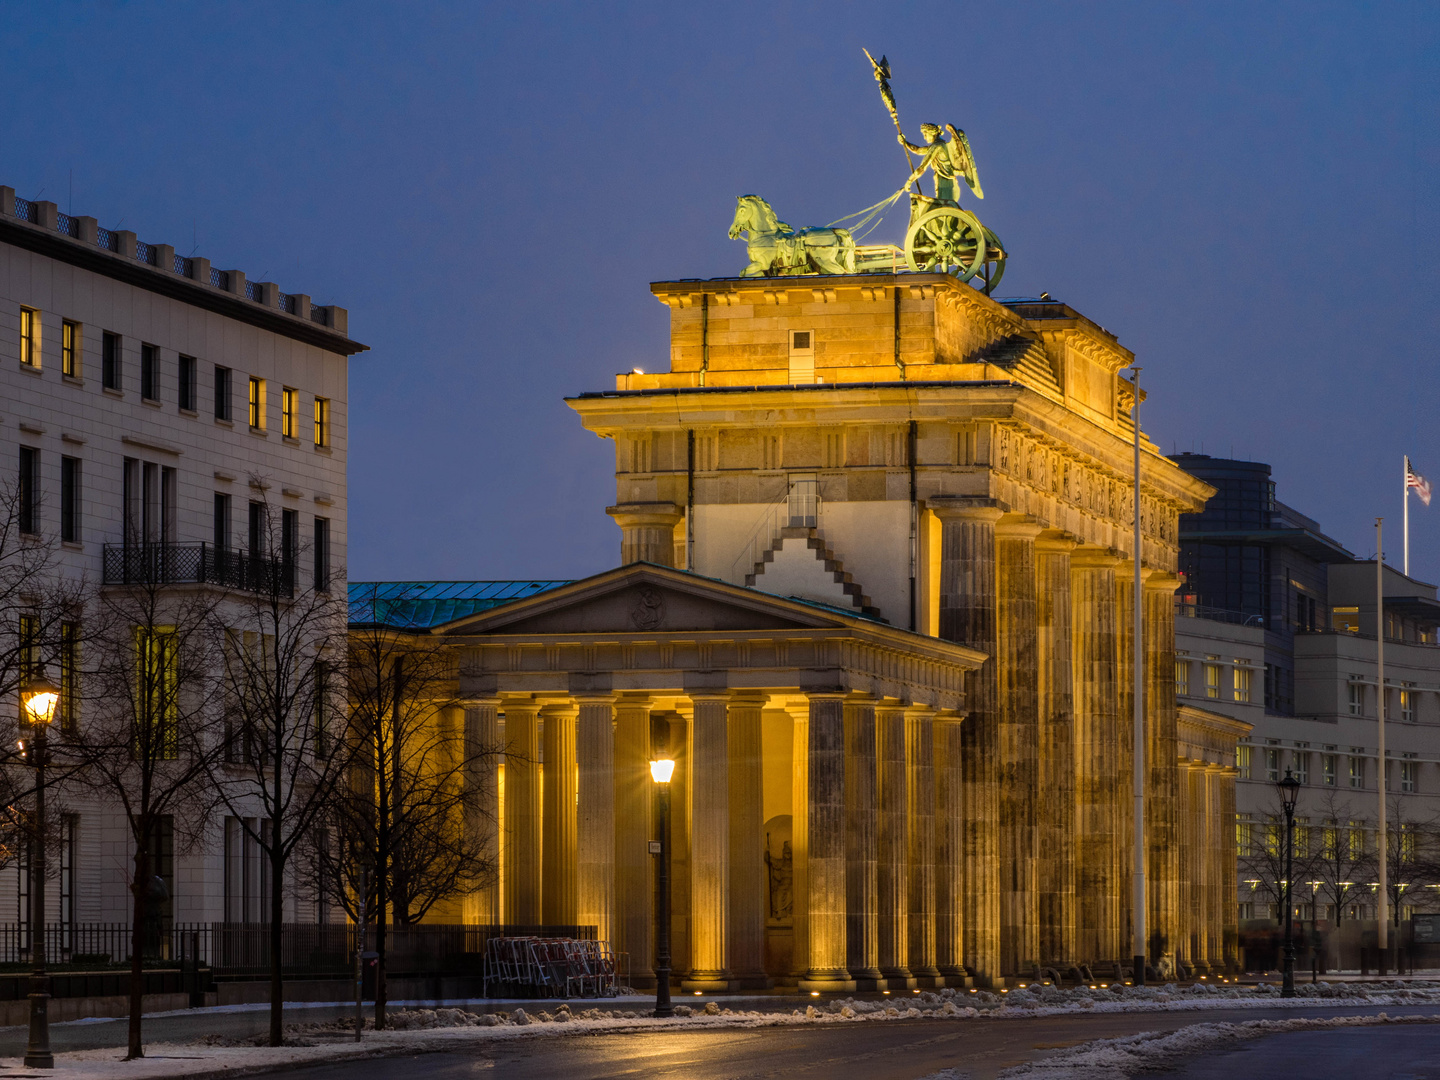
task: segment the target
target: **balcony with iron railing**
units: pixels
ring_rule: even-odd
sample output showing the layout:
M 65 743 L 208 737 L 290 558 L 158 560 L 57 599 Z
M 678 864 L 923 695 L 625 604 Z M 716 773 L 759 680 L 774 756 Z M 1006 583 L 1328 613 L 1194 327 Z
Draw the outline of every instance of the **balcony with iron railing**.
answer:
M 146 585 L 207 584 L 234 590 L 289 598 L 294 596 L 296 573 L 293 561 L 251 553 L 241 549 L 221 548 L 202 543 L 164 543 L 108 544 L 103 546 L 102 582 L 106 585 Z

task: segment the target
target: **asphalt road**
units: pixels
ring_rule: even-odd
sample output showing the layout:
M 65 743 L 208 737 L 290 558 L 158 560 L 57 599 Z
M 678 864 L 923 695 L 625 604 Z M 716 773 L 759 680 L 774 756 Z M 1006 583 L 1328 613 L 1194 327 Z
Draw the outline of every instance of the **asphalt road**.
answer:
M 1435 1080 L 1440 1077 L 1440 1026 L 1382 1027 L 1282 1034 L 1256 1040 L 1229 1051 L 1193 1061 L 1167 1076 L 1173 1080 L 1234 1080 L 1238 1077 L 1302 1077 L 1306 1080 Z
M 493 1077 L 497 1080 L 617 1080 L 641 1077 L 650 1080 L 917 1080 L 948 1068 L 974 1080 L 989 1080 L 1004 1069 L 1076 1043 L 1146 1031 L 1166 1031 L 1202 1022 L 1387 1013 L 1440 1017 L 1440 1006 L 1256 1009 L 1093 1015 L 961 1021 L 911 1021 L 831 1026 L 527 1038 L 473 1052 L 414 1055 L 306 1069 L 285 1074 L 299 1080 L 412 1080 L 421 1073 L 429 1080 Z M 1250 1069 L 1251 1057 L 1240 1070 L 1184 1074 L 1189 1080 L 1233 1080 L 1238 1076 L 1291 1075 L 1317 1080 L 1334 1075 L 1349 1080 L 1440 1076 L 1440 1071 L 1376 1072 L 1374 1053 L 1381 1040 L 1402 1039 L 1410 1058 L 1440 1060 L 1440 1026 L 1416 1028 L 1385 1027 L 1381 1036 L 1356 1035 L 1353 1044 L 1336 1037 L 1353 1061 L 1348 1072 L 1317 1072 L 1308 1063 L 1324 1058 L 1310 1040 L 1332 1039 L 1330 1032 L 1303 1035 L 1288 1045 L 1288 1056 L 1276 1057 L 1273 1070 Z M 1363 1047 L 1369 1043 L 1372 1056 L 1367 1061 Z

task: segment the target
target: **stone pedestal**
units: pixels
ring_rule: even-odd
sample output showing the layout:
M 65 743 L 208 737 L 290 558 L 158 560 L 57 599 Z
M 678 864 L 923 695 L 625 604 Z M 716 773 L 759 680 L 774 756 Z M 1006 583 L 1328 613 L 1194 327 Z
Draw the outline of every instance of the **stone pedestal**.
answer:
M 514 925 L 537 925 L 543 921 L 541 898 L 541 772 L 538 715 L 538 706 L 528 701 L 506 700 L 505 705 L 505 831 L 503 849 L 504 873 L 503 922 Z
M 796 893 L 797 903 L 808 894 L 806 940 L 809 965 L 799 987 L 805 991 L 854 991 L 855 983 L 849 976 L 847 962 L 846 847 L 844 694 L 809 694 L 807 768 L 808 803 L 805 807 L 807 858 L 805 893 Z
M 691 729 L 690 825 L 691 831 L 691 968 L 681 987 L 687 991 L 714 991 L 731 989 L 731 974 L 728 964 L 727 926 L 729 913 L 730 860 L 729 768 L 727 694 L 690 694 L 693 710 Z
M 964 807 L 963 932 L 965 967 L 986 986 L 1001 977 L 1001 894 L 1000 861 L 1002 793 L 1000 789 L 1001 739 L 998 696 L 995 526 L 1004 513 L 988 500 L 953 499 L 929 503 L 941 521 L 940 637 L 982 651 L 990 658 L 970 677 L 967 696 L 968 721 L 960 728 Z M 942 892 L 936 901 L 946 902 Z
M 595 926 L 598 940 L 614 942 L 615 936 L 615 817 L 613 696 L 578 696 L 576 752 L 577 760 L 577 832 L 578 924 Z
M 654 986 L 653 960 L 654 956 L 654 857 L 649 854 L 648 843 L 656 838 L 653 815 L 655 788 L 648 763 L 652 760 L 649 700 L 643 697 L 622 697 L 616 702 L 615 759 L 615 825 L 616 909 L 614 949 L 629 955 L 632 986 L 648 989 Z
M 544 755 L 543 768 L 543 895 L 542 906 L 543 922 L 548 925 L 574 925 L 578 923 L 579 901 L 577 854 L 577 815 L 576 708 L 569 703 L 545 706 L 541 712 Z
M 892 990 L 913 988 L 917 984 L 909 968 L 909 857 L 907 740 L 904 708 L 898 703 L 884 703 L 875 709 L 877 788 L 877 946 L 878 964 L 885 988 Z
M 763 836 L 762 713 L 766 698 L 758 696 L 737 696 L 729 702 L 729 808 L 730 812 L 729 965 L 734 985 L 745 990 L 767 989 L 773 984 L 764 971 L 764 941 L 768 891 L 768 871 L 764 859 Z

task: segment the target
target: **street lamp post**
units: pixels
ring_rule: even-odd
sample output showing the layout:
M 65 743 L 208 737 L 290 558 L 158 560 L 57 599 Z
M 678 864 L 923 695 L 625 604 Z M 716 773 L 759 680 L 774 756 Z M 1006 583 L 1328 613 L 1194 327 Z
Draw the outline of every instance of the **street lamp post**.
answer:
M 671 954 L 670 935 L 670 853 L 669 834 L 670 782 L 676 763 L 669 759 L 657 759 L 650 762 L 652 777 L 658 788 L 657 840 L 651 844 L 651 852 L 658 856 L 657 877 L 657 922 L 655 968 L 656 984 L 656 1003 L 654 1017 L 673 1017 L 670 993 Z
M 1285 916 L 1282 997 L 1295 997 L 1294 973 L 1295 953 L 1293 935 L 1293 902 L 1292 898 L 1293 876 L 1293 845 L 1294 813 L 1300 785 L 1287 768 L 1284 778 L 1277 782 L 1286 819 L 1285 875 L 1284 891 Z
M 46 863 L 45 852 L 46 823 L 45 816 L 45 770 L 47 754 L 46 733 L 59 699 L 60 689 L 46 677 L 42 665 L 22 689 L 22 700 L 31 719 L 33 734 L 25 750 L 36 776 L 36 799 L 30 859 L 30 902 L 29 925 L 33 969 L 28 997 L 30 1005 L 29 1036 L 23 1064 L 28 1068 L 54 1069 L 54 1060 L 51 1050 L 48 1026 L 49 978 L 46 972 L 44 932 Z

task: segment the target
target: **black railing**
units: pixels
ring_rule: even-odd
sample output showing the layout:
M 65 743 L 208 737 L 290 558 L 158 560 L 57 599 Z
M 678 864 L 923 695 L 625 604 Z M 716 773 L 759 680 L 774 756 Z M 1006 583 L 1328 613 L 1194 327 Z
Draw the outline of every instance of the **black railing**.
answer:
M 103 584 L 110 585 L 174 584 L 211 584 L 247 592 L 293 597 L 296 577 L 294 564 L 280 559 L 253 554 L 241 549 L 218 548 L 206 543 L 192 544 L 106 544 L 103 548 Z

